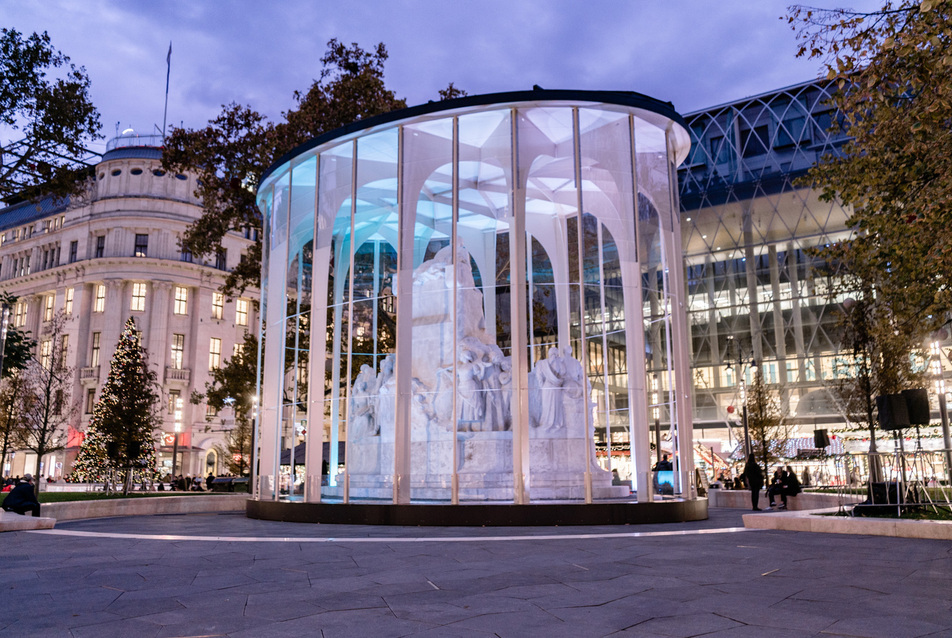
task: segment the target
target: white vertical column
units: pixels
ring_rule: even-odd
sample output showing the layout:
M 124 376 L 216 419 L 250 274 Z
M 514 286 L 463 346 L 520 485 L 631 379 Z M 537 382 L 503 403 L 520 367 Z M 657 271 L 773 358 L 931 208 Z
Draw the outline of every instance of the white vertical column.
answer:
M 687 325 L 686 290 L 682 243 L 680 229 L 680 211 L 677 190 L 677 176 L 671 160 L 673 149 L 669 130 L 666 135 L 666 166 L 668 174 L 668 185 L 671 204 L 671 221 L 664 233 L 668 235 L 669 250 L 664 256 L 669 279 L 669 295 L 671 343 L 672 355 L 669 359 L 669 366 L 673 368 L 678 440 L 679 454 L 680 485 L 682 496 L 688 498 L 696 498 L 696 487 L 693 482 L 694 466 L 693 433 L 693 419 L 691 401 L 692 382 L 689 357 L 690 337 Z
M 411 415 L 412 341 L 412 299 L 415 211 L 416 201 L 409 201 L 404 192 L 405 161 L 404 152 L 404 128 L 400 127 L 398 133 L 398 186 L 397 190 L 399 215 L 398 226 L 398 245 L 396 283 L 396 328 L 395 401 L 394 463 L 393 502 L 397 504 L 408 504 L 410 500 L 411 429 L 410 424 Z
M 353 363 L 354 303 L 355 255 L 357 247 L 355 232 L 355 220 L 357 199 L 358 155 L 358 141 L 354 138 L 352 146 L 351 181 L 350 234 L 348 264 L 348 299 L 347 310 L 348 324 L 346 378 L 347 391 L 344 400 L 345 427 L 344 438 L 345 442 L 349 442 L 350 411 L 351 405 L 350 399 L 352 390 L 353 370 Z M 351 464 L 345 462 L 343 494 L 343 503 L 349 503 L 349 469 Z
M 651 478 L 650 447 L 646 374 L 644 309 L 640 246 L 639 242 L 640 218 L 638 206 L 637 153 L 634 120 L 634 116 L 629 116 L 632 179 L 633 183 L 632 192 L 635 222 L 629 235 L 626 239 L 626 249 L 623 254 L 619 246 L 624 292 L 625 326 L 628 361 L 629 403 L 629 439 L 635 478 L 635 486 L 639 503 L 653 501 L 654 489 Z
M 261 432 L 260 443 L 260 477 L 259 492 L 261 500 L 277 500 L 279 495 L 278 482 L 280 467 L 280 443 L 282 432 L 282 416 L 280 403 L 282 394 L 284 352 L 285 348 L 285 320 L 286 308 L 285 297 L 287 269 L 288 237 L 278 238 L 274 236 L 274 228 L 282 225 L 286 232 L 290 224 L 278 224 L 275 219 L 280 215 L 286 218 L 289 213 L 290 197 L 275 187 L 275 203 L 270 217 L 271 227 L 264 231 L 271 234 L 269 244 L 272 249 L 269 259 L 269 300 L 263 325 L 265 330 L 264 364 L 262 370 L 265 379 L 273 379 L 263 384 L 260 413 Z
M 458 351 L 459 320 L 458 307 L 459 290 L 458 257 L 459 180 L 459 125 L 458 116 L 453 117 L 452 176 L 452 208 L 451 231 L 453 274 L 453 288 L 452 315 L 454 323 L 453 334 L 453 360 L 452 429 L 452 447 L 451 502 L 454 506 L 459 504 L 458 445 L 458 367 L 459 356 Z M 482 283 L 485 289 L 487 284 L 485 278 Z
M 510 301 L 512 348 L 511 352 L 512 370 L 512 428 L 514 499 L 515 504 L 526 504 L 530 502 L 529 414 L 528 409 L 528 373 L 526 323 L 526 239 L 525 216 L 526 187 L 519 163 L 518 111 L 514 107 L 511 111 L 511 138 L 512 186 L 510 203 L 511 219 L 509 236 L 510 246 Z
M 584 411 L 583 415 L 584 435 L 586 443 L 584 464 L 585 470 L 584 477 L 585 503 L 591 503 L 593 499 L 592 490 L 592 480 L 590 458 L 594 457 L 594 442 L 590 403 L 591 399 L 589 387 L 590 366 L 588 361 L 587 332 L 585 317 L 585 277 L 584 268 L 585 254 L 583 216 L 583 200 L 581 166 L 580 131 L 578 107 L 572 109 L 574 177 L 576 191 L 577 245 L 579 300 L 580 358 L 583 371 L 583 383 Z
M 170 336 L 167 334 L 170 308 L 169 300 L 172 283 L 168 281 L 155 281 L 151 283 L 152 293 L 150 315 L 149 352 L 151 364 L 156 367 L 160 379 L 164 379 L 166 362 L 169 355 L 169 348 Z
M 325 247 L 322 243 L 323 237 L 319 235 L 320 168 L 321 158 L 319 154 L 316 159 L 315 196 L 312 210 L 314 219 L 312 230 L 313 243 L 311 313 L 310 323 L 312 327 L 310 338 L 307 408 L 308 422 L 306 437 L 305 477 L 304 502 L 320 502 L 323 464 L 324 399 L 326 354 L 327 337 L 326 333 L 327 315 L 325 306 L 327 298 L 328 280 L 328 269 L 331 253 L 329 240 Z

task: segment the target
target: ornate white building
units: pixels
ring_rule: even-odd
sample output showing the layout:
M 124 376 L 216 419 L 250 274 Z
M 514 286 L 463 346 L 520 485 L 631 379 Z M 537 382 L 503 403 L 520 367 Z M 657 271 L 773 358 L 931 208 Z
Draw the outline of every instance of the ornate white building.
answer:
M 179 429 L 177 472 L 195 474 L 222 471 L 223 464 L 215 447 L 235 421 L 230 409 L 213 416 L 204 404 L 192 404 L 189 399 L 194 391 L 203 392 L 211 370 L 223 364 L 239 347 L 247 330 L 258 328 L 257 315 L 252 300 L 258 292 L 249 290 L 240 298 L 228 299 L 217 291 L 253 238 L 233 233 L 225 238 L 223 252 L 204 264 L 180 249 L 179 240 L 188 226 L 202 214 L 200 203 L 194 196 L 195 176 L 166 174 L 161 168 L 161 137 L 124 134 L 109 143 L 86 196 L 54 206 L 51 201 L 18 203 L 0 210 L 0 289 L 20 298 L 10 314 L 11 324 L 30 333 L 41 350 L 49 320 L 59 311 L 66 312 L 66 364 L 74 369 L 71 401 L 79 406 L 67 432 L 62 433 L 65 449 L 43 459 L 43 476 L 68 474 L 97 396 L 109 372 L 110 361 L 125 321 L 131 316 L 136 321 L 161 386 L 164 420 L 157 438 L 158 466 L 168 473 L 172 470 L 173 433 Z M 2 461 L 4 474 L 20 474 L 35 468 L 35 455 L 19 449 Z

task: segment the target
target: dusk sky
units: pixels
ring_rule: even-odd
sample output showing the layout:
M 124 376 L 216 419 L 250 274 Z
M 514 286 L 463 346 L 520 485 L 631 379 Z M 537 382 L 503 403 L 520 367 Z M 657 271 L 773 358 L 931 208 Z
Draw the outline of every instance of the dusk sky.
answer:
M 320 62 L 330 38 L 359 43 L 366 50 L 383 41 L 390 55 L 386 68 L 386 84 L 411 105 L 431 100 L 451 81 L 471 94 L 527 89 L 536 84 L 548 89 L 604 89 L 637 91 L 672 103 L 682 114 L 812 79 L 821 71 L 817 61 L 796 60 L 796 37 L 784 18 L 788 3 L 769 0 L 469 0 L 465 2 L 426 0 L 327 1 L 177 0 L 166 1 L 94 0 L 5 0 L 0 3 L 0 25 L 23 32 L 48 31 L 55 46 L 88 70 L 106 139 L 129 126 L 144 134 L 162 126 L 167 50 L 172 42 L 168 125 L 201 127 L 231 101 L 246 104 L 274 119 L 293 105 L 293 90 L 305 91 L 320 72 Z M 826 7 L 874 8 L 878 2 L 867 0 L 818 1 L 809 4 Z

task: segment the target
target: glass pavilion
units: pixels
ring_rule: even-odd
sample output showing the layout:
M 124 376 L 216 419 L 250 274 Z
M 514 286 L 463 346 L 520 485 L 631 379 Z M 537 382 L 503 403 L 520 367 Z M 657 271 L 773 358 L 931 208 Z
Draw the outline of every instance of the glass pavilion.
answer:
M 651 500 L 660 483 L 651 473 L 653 436 L 671 456 L 670 493 L 693 498 L 691 383 L 676 169 L 691 148 L 687 128 L 671 105 L 635 93 L 536 90 L 469 97 L 411 108 L 362 121 L 312 140 L 278 161 L 263 177 L 257 194 L 265 231 L 262 277 L 262 376 L 255 442 L 259 453 L 255 495 L 260 500 L 436 502 L 594 501 L 638 492 L 639 500 Z

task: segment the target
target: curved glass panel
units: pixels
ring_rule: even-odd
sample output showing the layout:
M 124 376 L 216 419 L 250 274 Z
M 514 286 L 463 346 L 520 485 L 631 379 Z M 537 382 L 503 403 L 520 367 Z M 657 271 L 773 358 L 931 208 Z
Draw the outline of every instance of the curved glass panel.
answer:
M 656 418 L 680 471 L 691 464 L 678 442 L 690 440 L 690 423 L 679 423 L 673 368 L 682 359 L 677 340 L 680 287 L 667 270 L 681 265 L 669 159 L 686 151 L 667 147 L 669 119 L 625 106 L 538 102 L 471 107 L 408 118 L 350 134 L 309 150 L 268 176 L 260 202 L 265 207 L 267 324 L 272 327 L 266 352 L 261 474 L 273 477 L 262 497 L 335 501 L 456 502 L 586 501 L 629 497 L 633 486 L 642 498 L 652 498 L 649 439 Z M 680 477 L 673 490 L 689 494 Z M 305 430 L 309 449 L 300 456 Z

